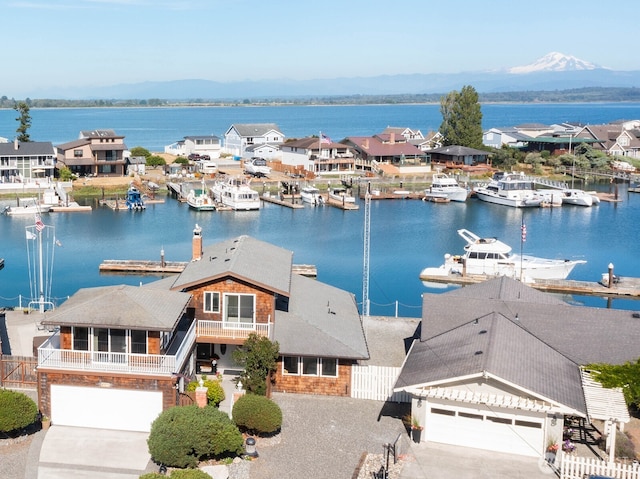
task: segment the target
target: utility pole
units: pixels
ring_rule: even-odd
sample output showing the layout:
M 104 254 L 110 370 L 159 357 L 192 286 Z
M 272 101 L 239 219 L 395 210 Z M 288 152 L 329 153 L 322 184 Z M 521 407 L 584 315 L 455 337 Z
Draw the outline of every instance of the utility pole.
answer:
M 370 249 L 370 208 L 371 202 L 370 183 L 367 183 L 367 186 L 364 199 L 364 240 L 363 263 L 363 292 L 362 296 L 363 300 L 362 315 L 368 318 L 370 310 L 369 305 L 369 271 Z

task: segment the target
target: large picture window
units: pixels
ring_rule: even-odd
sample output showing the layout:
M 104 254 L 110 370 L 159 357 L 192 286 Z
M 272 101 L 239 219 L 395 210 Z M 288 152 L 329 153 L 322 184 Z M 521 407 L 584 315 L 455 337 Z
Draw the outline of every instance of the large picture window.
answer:
M 220 292 L 214 292 L 204 291 L 204 312 L 211 313 L 220 313 Z
M 316 376 L 329 377 L 338 377 L 338 360 L 334 358 L 301 357 L 289 356 L 283 356 L 283 375 L 290 375 Z
M 89 351 L 89 331 L 87 327 L 73 327 L 73 350 L 84 351 Z
M 237 294 L 225 294 L 224 299 L 224 322 L 231 327 L 244 327 L 253 326 L 254 320 L 254 311 L 255 295 Z

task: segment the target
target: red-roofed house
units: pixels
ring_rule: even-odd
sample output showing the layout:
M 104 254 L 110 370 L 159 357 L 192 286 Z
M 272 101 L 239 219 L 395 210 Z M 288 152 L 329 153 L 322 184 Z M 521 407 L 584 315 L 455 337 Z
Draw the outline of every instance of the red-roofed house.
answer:
M 399 173 L 425 173 L 431 171 L 430 159 L 429 155 L 407 141 L 404 137 L 393 132 L 380 134 L 370 137 L 348 137 L 341 142 L 357 151 L 356 162 L 356 168 L 365 171 L 377 172 L 380 165 L 386 164 L 396 167 Z

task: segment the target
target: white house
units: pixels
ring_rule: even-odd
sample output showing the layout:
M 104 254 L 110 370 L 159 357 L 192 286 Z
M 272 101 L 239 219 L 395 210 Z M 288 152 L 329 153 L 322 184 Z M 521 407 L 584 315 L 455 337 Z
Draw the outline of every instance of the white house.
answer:
M 202 135 L 198 136 L 195 135 L 191 136 L 185 136 L 183 140 L 180 140 L 164 147 L 164 152 L 166 153 L 178 156 L 201 155 L 208 155 L 212 159 L 216 159 L 220 158 L 221 148 L 221 142 L 219 137 L 214 135 Z
M 261 124 L 232 124 L 225 133 L 224 138 L 225 152 L 237 157 L 245 157 L 249 158 L 256 155 L 247 155 L 246 150 L 248 146 L 263 144 L 271 144 L 276 145 L 284 142 L 285 136 L 280 131 L 277 125 L 273 123 L 265 123 Z

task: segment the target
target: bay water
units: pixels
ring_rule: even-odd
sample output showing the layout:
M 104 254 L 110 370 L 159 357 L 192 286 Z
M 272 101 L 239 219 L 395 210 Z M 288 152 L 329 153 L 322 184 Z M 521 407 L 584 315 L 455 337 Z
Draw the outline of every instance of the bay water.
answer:
M 637 253 L 640 212 L 640 194 L 628 192 L 626 185 L 603 184 L 581 186 L 606 192 L 618 191 L 620 202 L 604 202 L 592 208 L 572 207 L 517 209 L 484 203 L 474 199 L 464 203 L 437 204 L 413 200 L 375 200 L 371 206 L 370 286 L 371 314 L 420 317 L 422 293 L 447 290 L 426 288 L 418 277 L 423 267 L 442 265 L 444 253 L 461 254 L 464 242 L 455 231 L 464 227 L 482 236 L 496 236 L 520 252 L 520 222 L 527 223 L 527 240 L 522 246 L 524 253 L 549 258 L 585 259 L 588 264 L 576 266 L 569 279 L 598 281 L 611 262 L 618 276 L 640 276 L 640 257 Z M 190 259 L 192 231 L 196 223 L 202 227 L 205 244 L 245 234 L 294 251 L 294 263 L 317 265 L 319 280 L 354 293 L 359 304 L 362 299 L 364 213 L 362 203 L 359 211 L 344 211 L 330 207 L 291 209 L 267 203 L 257 212 L 196 212 L 167 196 L 164 203 L 150 204 L 144 212 L 113 211 L 93 201 L 92 213 L 53 213 L 44 216 L 45 224 L 55 226 L 56 236 L 62 246 L 55 248 L 52 294 L 58 305 L 80 288 L 104 285 L 146 283 L 159 277 L 99 274 L 98 265 L 105 259 L 159 260 L 162 249 L 166 260 L 185 261 Z M 127 109 L 65 109 L 32 111 L 32 140 L 60 143 L 75 139 L 81 129 L 110 128 L 126 136 L 125 143 L 161 152 L 163 146 L 188 135 L 213 133 L 221 136 L 232 123 L 276 123 L 287 137 L 305 136 L 325 132 L 335 140 L 352 135 L 372 135 L 389 126 L 405 126 L 426 131 L 438 128 L 440 121 L 437 105 L 397 105 L 393 106 Z M 485 127 L 532 123 L 580 122 L 596 124 L 623 119 L 640 119 L 640 104 L 571 105 L 483 105 Z M 6 267 L 0 271 L 0 306 L 15 306 L 30 294 L 25 228 L 33 219 L 0 215 L 0 257 L 5 257 Z M 633 300 L 586 297 L 566 297 L 570 301 L 591 306 L 640 309 L 640 304 Z M 0 111 L 0 136 L 10 137 L 16 113 Z

